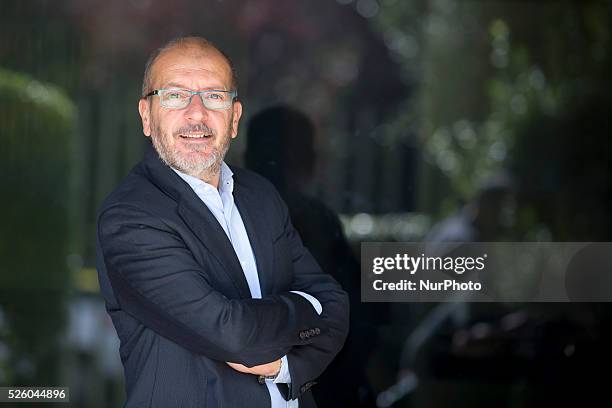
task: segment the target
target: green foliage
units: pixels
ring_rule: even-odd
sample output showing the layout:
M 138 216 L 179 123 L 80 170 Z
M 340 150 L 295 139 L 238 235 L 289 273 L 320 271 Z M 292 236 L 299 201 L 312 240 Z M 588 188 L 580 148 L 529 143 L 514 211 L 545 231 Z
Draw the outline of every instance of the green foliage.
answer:
M 69 287 L 69 274 L 66 261 L 70 237 L 69 218 L 71 184 L 70 171 L 75 115 L 75 106 L 60 89 L 8 70 L 0 70 L 0 121 L 2 140 L 0 151 L 0 179 L 3 191 L 3 199 L 0 203 L 0 211 L 4 216 L 0 237 L 0 307 L 5 319 L 4 333 L 0 333 L 0 339 L 9 349 L 9 360 L 2 363 L 4 369 L 2 382 L 16 384 L 53 384 L 59 353 L 58 337 L 64 324 L 64 299 Z
M 536 169 L 533 161 L 542 161 L 544 168 L 537 169 L 541 174 L 561 165 L 562 155 L 536 158 L 529 152 L 536 136 L 543 150 L 555 151 L 561 140 L 568 151 L 573 150 L 571 136 L 555 123 L 562 123 L 595 100 L 605 101 L 609 89 L 612 51 L 611 14 L 606 2 L 554 3 L 537 4 L 531 1 L 518 4 L 500 1 L 480 2 L 445 0 L 434 0 L 427 2 L 383 1 L 375 26 L 388 40 L 389 50 L 418 86 L 417 96 L 404 103 L 405 109 L 398 111 L 395 121 L 386 127 L 393 132 L 409 126 L 416 128 L 424 159 L 421 171 L 421 206 L 423 211 L 442 216 L 457 207 L 457 203 L 473 197 L 482 181 L 502 168 L 511 168 L 525 181 L 536 177 L 539 185 L 532 185 L 536 195 L 551 189 L 551 182 L 540 174 L 525 174 L 526 169 Z M 556 231 L 567 230 L 559 220 L 549 220 L 535 198 L 533 202 L 525 203 L 521 215 L 523 230 L 538 229 L 543 222 L 557 224 L 547 226 Z M 534 128 L 538 123 L 542 134 L 534 134 Z M 591 153 L 597 155 L 597 146 Z

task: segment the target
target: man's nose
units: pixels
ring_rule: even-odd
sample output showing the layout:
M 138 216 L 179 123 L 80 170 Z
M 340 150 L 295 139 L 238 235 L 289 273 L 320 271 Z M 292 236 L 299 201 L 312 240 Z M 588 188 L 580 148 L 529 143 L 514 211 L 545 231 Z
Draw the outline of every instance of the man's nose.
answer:
M 192 96 L 190 104 L 186 107 L 186 114 L 188 119 L 196 121 L 200 121 L 209 114 L 208 109 L 205 107 L 199 94 L 197 94 Z

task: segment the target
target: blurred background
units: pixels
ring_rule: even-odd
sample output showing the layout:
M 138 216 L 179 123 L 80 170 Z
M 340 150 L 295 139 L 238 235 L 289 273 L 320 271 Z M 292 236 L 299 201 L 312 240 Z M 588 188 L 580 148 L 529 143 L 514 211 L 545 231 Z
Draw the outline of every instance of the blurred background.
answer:
M 226 161 L 254 169 L 274 181 L 288 203 L 296 227 L 322 267 L 335 276 L 352 295 L 352 332 L 344 349 L 313 391 L 321 407 L 514 407 L 584 405 L 596 393 L 608 395 L 605 370 L 609 367 L 612 307 L 604 303 L 530 304 L 361 304 L 359 284 L 359 247 L 365 241 L 612 241 L 611 127 L 612 1 L 388 0 L 176 0 L 169 2 L 145 0 L 0 1 L 0 178 L 2 187 L 0 241 L 0 386 L 68 386 L 73 407 L 119 407 L 125 398 L 116 335 L 98 291 L 94 249 L 96 208 L 139 159 L 148 143 L 142 134 L 137 108 L 145 61 L 149 53 L 171 38 L 184 35 L 203 35 L 231 55 L 238 71 L 239 95 L 246 110 Z

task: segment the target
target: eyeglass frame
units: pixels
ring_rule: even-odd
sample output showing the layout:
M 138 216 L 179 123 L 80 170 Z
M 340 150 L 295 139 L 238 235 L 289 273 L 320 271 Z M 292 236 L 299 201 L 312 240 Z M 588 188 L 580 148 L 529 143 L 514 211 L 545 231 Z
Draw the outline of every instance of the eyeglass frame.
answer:
M 160 96 L 160 105 L 168 109 L 179 110 L 187 108 L 191 103 L 192 99 L 194 95 L 199 95 L 202 103 L 207 109 L 218 110 L 226 110 L 230 108 L 237 97 L 237 90 L 230 90 L 232 91 L 214 89 L 199 91 L 193 91 L 188 89 L 180 88 L 159 88 L 152 91 L 142 97 L 144 99 L 155 95 Z M 180 108 L 175 108 L 164 106 L 161 102 L 161 96 L 160 91 L 173 91 L 171 90 L 180 91 L 184 91 L 191 94 L 189 101 L 184 107 Z M 229 105 L 225 108 L 219 108 L 219 109 L 207 107 L 204 101 L 203 94 L 210 92 L 220 92 L 227 93 L 231 96 L 231 101 Z

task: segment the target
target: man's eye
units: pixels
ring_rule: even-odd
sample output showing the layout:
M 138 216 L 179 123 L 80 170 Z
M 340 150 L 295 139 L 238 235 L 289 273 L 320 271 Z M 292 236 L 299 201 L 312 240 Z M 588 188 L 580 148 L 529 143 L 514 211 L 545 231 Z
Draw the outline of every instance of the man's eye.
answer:
M 180 99 L 184 98 L 184 95 L 182 93 L 174 92 L 170 92 L 172 93 L 168 93 L 167 96 L 168 99 Z
M 217 100 L 222 100 L 224 99 L 224 95 L 221 93 L 209 93 L 208 95 L 208 99 Z

